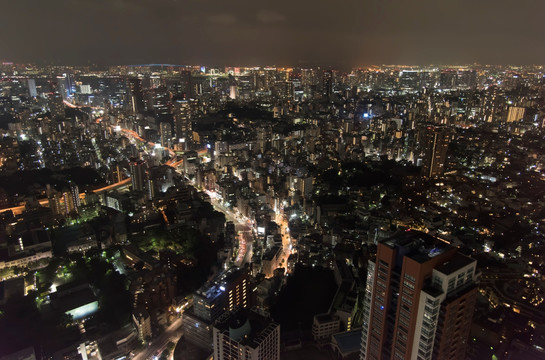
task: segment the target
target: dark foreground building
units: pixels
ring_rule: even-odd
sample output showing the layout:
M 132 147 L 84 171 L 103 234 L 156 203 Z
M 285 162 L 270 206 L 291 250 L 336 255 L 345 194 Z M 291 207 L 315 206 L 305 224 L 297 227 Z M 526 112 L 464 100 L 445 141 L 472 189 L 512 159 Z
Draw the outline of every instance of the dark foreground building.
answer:
M 458 252 L 456 248 L 441 240 L 420 232 L 408 231 L 396 235 L 379 243 L 375 262 L 369 262 L 364 310 L 364 319 L 362 339 L 361 360 L 374 359 L 415 359 L 419 360 L 436 359 L 464 359 L 467 348 L 467 344 L 476 298 L 476 261 Z

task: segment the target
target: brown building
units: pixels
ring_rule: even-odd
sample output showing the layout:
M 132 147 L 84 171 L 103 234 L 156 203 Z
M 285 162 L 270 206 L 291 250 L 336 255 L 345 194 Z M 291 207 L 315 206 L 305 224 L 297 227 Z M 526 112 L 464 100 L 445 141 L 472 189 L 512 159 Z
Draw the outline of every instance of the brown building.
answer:
M 451 136 L 451 133 L 449 129 L 439 127 L 429 126 L 425 130 L 422 146 L 423 153 L 422 174 L 424 177 L 431 178 L 439 176 L 443 174 L 445 167 L 447 152 Z
M 476 261 L 457 252 L 456 248 L 441 240 L 417 231 L 407 231 L 396 235 L 379 243 L 375 262 L 369 261 L 364 309 L 361 359 L 416 359 L 420 360 L 435 359 L 464 359 L 476 297 Z

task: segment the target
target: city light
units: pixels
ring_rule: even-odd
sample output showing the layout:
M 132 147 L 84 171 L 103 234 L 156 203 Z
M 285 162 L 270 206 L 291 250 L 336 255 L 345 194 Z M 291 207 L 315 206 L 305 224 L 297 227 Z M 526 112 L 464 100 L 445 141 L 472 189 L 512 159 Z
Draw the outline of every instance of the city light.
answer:
M 2 56 L 9 61 L 0 62 L 0 335 L 0 358 L 49 358 L 78 356 L 91 360 L 116 358 L 138 360 L 206 357 L 223 360 L 235 354 L 277 360 L 284 358 L 449 358 L 462 359 L 545 358 L 543 342 L 545 197 L 545 72 L 542 53 L 545 41 L 538 30 L 545 2 L 515 8 L 497 2 L 492 6 L 438 2 L 430 6 L 405 2 L 383 8 L 356 1 L 351 6 L 319 0 L 266 9 L 241 3 L 209 11 L 194 2 L 139 2 L 130 6 L 107 2 L 51 2 L 38 8 L 31 2 L 12 2 L 4 7 Z M 60 22 L 69 30 L 61 36 L 42 36 L 47 18 Z M 508 19 L 508 29 L 498 29 L 498 19 Z M 111 31 L 101 16 L 124 31 Z M 412 64 L 394 64 L 399 58 Z

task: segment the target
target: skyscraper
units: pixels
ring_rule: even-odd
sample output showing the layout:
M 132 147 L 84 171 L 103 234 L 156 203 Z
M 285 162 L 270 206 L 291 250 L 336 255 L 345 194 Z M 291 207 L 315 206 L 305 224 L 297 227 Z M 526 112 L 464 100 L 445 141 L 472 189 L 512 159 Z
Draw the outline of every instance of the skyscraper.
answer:
M 37 95 L 37 91 L 35 79 L 28 79 L 27 82 L 29 92 L 29 96 L 32 97 L 36 97 Z
M 234 310 L 226 313 L 217 320 L 213 328 L 213 357 L 217 360 L 280 360 L 280 326 L 267 316 L 256 311 L 238 308 Z
M 237 85 L 233 84 L 231 85 L 230 86 L 230 90 L 229 95 L 230 99 L 235 100 L 237 98 L 238 88 L 237 90 Z
M 79 213 L 80 207 L 81 209 L 81 200 L 79 194 L 79 189 L 76 183 L 70 182 L 70 191 L 75 212 Z
M 48 104 L 51 114 L 52 119 L 63 118 L 65 117 L 65 112 L 63 100 L 62 96 L 58 93 L 50 93 L 48 96 Z
M 517 122 L 523 119 L 525 112 L 525 108 L 523 107 L 510 106 L 508 111 L 507 122 Z
M 55 191 L 56 192 L 51 192 L 48 196 L 49 207 L 52 211 L 53 215 L 60 215 L 64 214 L 64 210 L 61 205 L 61 198 L 60 194 Z
M 161 122 L 159 126 L 160 129 L 161 145 L 162 146 L 166 148 L 170 148 L 171 147 L 172 127 L 170 123 L 166 122 Z
M 190 103 L 186 100 L 178 100 L 174 102 L 174 115 L 175 135 L 177 140 L 184 139 L 188 142 L 191 137 L 192 133 L 192 126 L 190 112 Z
M 185 70 L 180 73 L 180 83 L 182 88 L 183 96 L 185 99 L 189 99 L 193 97 L 194 95 L 193 77 L 192 76 L 191 71 L 187 70 Z
M 322 76 L 322 80 L 323 94 L 328 98 L 330 98 L 333 92 L 333 73 L 331 70 L 327 70 L 323 72 Z
M 129 90 L 129 102 L 130 110 L 134 113 L 138 113 L 144 111 L 144 95 L 142 85 L 142 80 L 139 78 L 132 78 L 128 80 Z
M 74 199 L 70 190 L 66 188 L 63 191 L 63 196 L 62 194 L 63 199 L 64 209 L 64 213 L 67 215 L 77 213 L 76 206 L 74 202 Z
M 135 161 L 130 161 L 129 167 L 130 165 L 131 182 L 133 191 L 142 191 L 144 190 L 146 170 L 146 163 L 141 160 Z
M 450 131 L 447 129 L 439 127 L 428 126 L 425 130 L 422 143 L 423 157 L 422 174 L 424 177 L 431 178 L 439 176 L 444 173 L 447 153 L 451 135 Z
M 407 231 L 380 242 L 377 251 L 376 261 L 369 261 L 364 307 L 361 356 L 361 360 L 376 359 L 464 359 L 477 292 L 476 281 L 476 261 L 458 252 L 456 248 L 439 239 L 417 231 Z

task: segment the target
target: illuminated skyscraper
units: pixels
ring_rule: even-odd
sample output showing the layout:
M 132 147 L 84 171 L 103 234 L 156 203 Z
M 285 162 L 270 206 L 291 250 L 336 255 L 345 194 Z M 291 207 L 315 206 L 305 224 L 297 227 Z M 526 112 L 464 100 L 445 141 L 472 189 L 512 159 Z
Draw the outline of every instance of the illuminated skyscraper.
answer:
M 495 122 L 501 119 L 501 114 L 503 110 L 504 106 L 505 100 L 504 94 L 502 90 L 499 86 L 494 85 L 489 87 L 485 90 L 485 94 L 482 100 L 481 109 L 484 121 L 489 122 Z
M 29 96 L 31 97 L 35 97 L 37 96 L 37 92 L 35 79 L 28 79 L 27 82 L 28 87 L 29 91 Z
M 510 106 L 508 111 L 507 122 L 517 122 L 522 120 L 524 116 L 525 112 L 525 108 L 523 107 Z
M 129 100 L 130 110 L 134 113 L 139 113 L 145 110 L 144 105 L 144 97 L 142 85 L 142 80 L 139 78 L 132 78 L 128 80 L 129 90 Z
M 323 72 L 322 78 L 323 94 L 328 98 L 330 98 L 333 92 L 333 73 L 331 70 L 327 70 Z
M 174 118 L 175 134 L 177 142 L 181 139 L 185 139 L 186 142 L 189 141 L 192 135 L 192 128 L 190 106 L 189 101 L 185 100 L 178 100 L 174 102 Z
M 79 195 L 79 190 L 77 185 L 71 182 L 69 188 L 65 188 L 63 191 L 64 212 L 66 215 L 75 213 L 79 213 L 80 207 L 81 207 L 81 203 Z
M 60 215 L 64 214 L 64 210 L 62 206 L 61 205 L 61 199 L 60 194 L 56 192 L 53 192 L 48 195 L 49 208 L 52 210 L 53 215 Z
M 79 211 L 81 207 L 81 202 L 79 194 L 79 189 L 77 185 L 75 183 L 71 182 L 70 185 L 70 192 L 73 200 L 75 211 L 79 213 Z
M 132 189 L 134 191 L 143 191 L 146 183 L 146 164 L 143 160 L 134 161 L 130 162 L 130 169 Z
M 48 96 L 48 105 L 51 113 L 51 117 L 54 119 L 63 118 L 65 117 L 65 110 L 62 96 L 58 93 L 50 93 Z
M 230 85 L 230 91 L 229 95 L 230 99 L 235 100 L 237 98 L 238 90 L 236 85 L 235 84 L 231 84 L 233 85 Z
M 166 122 L 161 122 L 159 126 L 161 141 L 161 146 L 166 147 L 164 148 L 169 148 L 171 147 L 172 127 L 170 123 Z
M 383 359 L 415 359 L 419 360 L 438 359 L 464 359 L 477 293 L 476 278 L 477 280 L 476 261 L 458 252 L 456 248 L 438 239 L 420 232 L 408 231 L 379 242 L 375 261 L 369 261 L 364 307 L 361 356 L 360 360 Z
M 430 126 L 425 129 L 422 143 L 421 143 L 423 154 L 422 174 L 424 177 L 431 178 L 439 176 L 445 171 L 445 164 L 447 156 L 447 152 L 451 136 L 450 130 L 443 128 Z
M 185 99 L 189 99 L 193 97 L 194 95 L 194 86 L 191 71 L 187 71 L 182 71 L 180 75 L 180 82 L 182 87 L 182 91 Z

